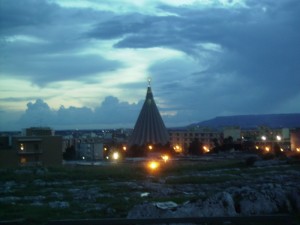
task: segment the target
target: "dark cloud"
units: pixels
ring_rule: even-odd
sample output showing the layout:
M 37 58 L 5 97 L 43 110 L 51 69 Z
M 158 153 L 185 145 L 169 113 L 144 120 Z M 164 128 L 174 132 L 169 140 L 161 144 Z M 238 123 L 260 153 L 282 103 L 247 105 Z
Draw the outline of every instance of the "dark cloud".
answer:
M 207 62 L 207 67 L 205 71 L 198 71 L 182 70 L 183 62 L 163 62 L 163 67 L 161 62 L 151 67 L 150 72 L 155 76 L 160 77 L 161 93 L 170 93 L 164 97 L 170 102 L 180 102 L 188 107 L 192 104 L 195 109 L 195 113 L 203 113 L 203 107 L 212 109 L 207 114 L 215 112 L 216 107 L 221 107 L 222 112 L 249 113 L 262 113 L 277 110 L 280 105 L 300 93 L 298 86 L 300 79 L 298 75 L 300 68 L 299 60 L 300 56 L 300 32 L 298 28 L 300 16 L 300 1 L 289 0 L 284 2 L 264 1 L 247 1 L 248 8 L 230 9 L 224 8 L 198 9 L 171 7 L 164 6 L 163 9 L 179 16 L 159 17 L 149 17 L 141 16 L 143 20 L 147 20 L 147 26 L 135 32 L 131 29 L 126 30 L 123 26 L 122 33 L 123 39 L 114 47 L 123 48 L 148 48 L 158 46 L 172 48 L 182 51 L 191 56 L 200 63 Z M 198 44 L 213 43 L 221 46 L 223 52 L 215 52 Z M 130 24 L 130 14 L 122 19 Z M 181 92 L 180 96 L 174 91 L 174 87 Z M 211 55 L 210 60 L 205 57 L 207 53 Z M 187 103 L 184 99 L 191 99 Z M 209 102 L 214 100 L 214 104 Z
M 300 1 L 296 0 L 275 1 L 271 0 L 246 0 L 247 7 L 207 7 L 187 6 L 173 7 L 166 5 L 161 5 L 157 8 L 169 14 L 165 16 L 146 15 L 141 13 L 117 13 L 98 11 L 90 9 L 61 8 L 57 5 L 38 0 L 14 1 L 2 0 L 0 10 L 0 73 L 27 79 L 40 86 L 44 86 L 51 82 L 76 79 L 87 83 L 93 79 L 93 75 L 123 67 L 121 62 L 105 59 L 105 51 L 102 57 L 89 54 L 79 54 L 94 41 L 118 40 L 114 46 L 119 49 L 126 48 L 139 49 L 159 47 L 181 51 L 186 57 L 168 58 L 150 65 L 148 71 L 153 79 L 154 96 L 162 107 L 162 112 L 176 111 L 176 115 L 164 117 L 168 124 L 197 122 L 202 119 L 208 119 L 217 115 L 285 112 L 284 103 L 288 102 L 290 112 L 299 110 L 299 103 L 290 101 L 300 95 L 299 83 L 300 59 Z M 62 107 L 58 110 L 54 110 L 41 100 L 28 104 L 26 112 L 20 120 L 25 123 L 34 120 L 38 123 L 43 123 L 42 114 L 53 124 L 71 124 L 73 120 L 79 123 L 99 124 L 120 123 L 134 123 L 142 103 L 132 104 L 109 95 L 95 110 L 85 107 Z M 115 84 L 120 88 L 131 91 L 142 85 L 138 82 L 133 84 Z M 27 41 L 15 41 L 7 39 L 18 35 L 35 38 Z
M 108 20 L 106 20 L 95 25 L 93 29 L 88 33 L 87 32 L 87 36 L 95 38 L 106 39 L 113 39 L 121 37 L 126 34 L 143 32 L 143 30 L 148 28 L 151 23 L 151 21 L 145 16 L 141 14 L 136 13 L 132 13 L 132 14 L 124 16 L 125 15 L 115 15 L 112 19 Z
M 121 66 L 121 63 L 117 61 L 107 60 L 99 56 L 95 55 L 74 55 L 52 56 L 30 55 L 25 58 L 21 57 L 17 57 L 5 58 L 0 65 L 2 66 L 1 70 L 2 70 L 9 74 L 12 74 L 29 79 L 31 82 L 40 86 L 43 86 L 51 82 L 59 81 L 72 80 L 81 80 L 83 81 L 92 76 L 98 73 L 115 70 Z M 14 66 L 17 64 L 19 66 Z
M 17 103 L 26 101 L 30 101 L 36 99 L 36 97 L 10 97 L 6 98 L 0 98 L 0 101 L 5 102 L 15 102 Z
M 46 1 L 34 0 L 15 1 L 7 0 L 1 0 L 0 5 L 0 34 L 4 32 L 8 32 L 13 29 L 29 26 L 37 26 L 51 22 L 51 17 L 53 17 L 58 9 L 57 5 L 47 3 Z
M 34 102 L 30 102 L 27 104 L 27 108 L 24 114 L 20 117 L 19 121 L 19 125 L 23 127 L 39 126 L 64 127 L 73 126 L 75 123 L 84 127 L 87 128 L 92 125 L 93 126 L 98 124 L 100 126 L 111 126 L 111 124 L 115 124 L 124 125 L 133 127 L 142 106 L 142 101 L 137 104 L 131 104 L 127 102 L 120 102 L 118 98 L 112 96 L 108 96 L 95 110 L 93 110 L 87 107 L 76 107 L 72 106 L 67 108 L 62 105 L 58 110 L 52 109 L 50 107 L 44 100 L 38 99 Z
M 96 117 L 95 120 L 99 123 L 109 124 L 112 123 L 123 123 L 134 124 L 137 117 L 141 108 L 142 104 L 140 101 L 139 104 L 132 103 L 134 104 L 130 104 L 127 102 L 120 102 L 119 99 L 113 96 L 107 96 L 100 106 L 95 109 L 95 113 Z
M 93 119 L 94 115 L 93 111 L 89 108 L 85 107 L 73 107 L 73 106 L 66 108 L 63 106 L 62 105 L 56 113 L 56 126 L 57 124 L 66 125 L 73 125 L 75 120 L 77 124 L 89 124 L 93 123 Z
M 19 121 L 19 124 L 27 127 L 32 126 L 41 126 L 47 124 L 52 124 L 55 120 L 55 111 L 51 109 L 50 108 L 46 102 L 45 102 L 41 99 L 37 99 L 34 103 L 30 102 L 27 104 L 27 108 L 25 112 L 21 117 Z
M 62 9 L 57 5 L 48 3 L 47 1 L 27 0 L 22 2 L 12 1 L 1 1 L 0 14 L 0 48 L 3 52 L 0 56 L 0 72 L 7 75 L 20 77 L 26 79 L 39 86 L 44 86 L 51 82 L 70 80 L 80 80 L 89 82 L 90 76 L 104 72 L 115 70 L 123 66 L 121 63 L 115 60 L 108 60 L 98 55 L 90 54 L 82 54 L 82 50 L 90 44 L 83 33 L 83 27 L 90 23 L 92 18 L 97 18 L 106 17 L 106 13 L 102 13 L 100 17 L 93 10 L 89 9 L 80 11 L 76 9 Z

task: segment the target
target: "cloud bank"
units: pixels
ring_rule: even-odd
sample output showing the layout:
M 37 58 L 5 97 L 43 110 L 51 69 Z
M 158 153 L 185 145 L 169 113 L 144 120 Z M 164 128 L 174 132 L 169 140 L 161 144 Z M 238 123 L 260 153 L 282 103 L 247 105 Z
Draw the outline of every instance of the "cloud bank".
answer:
M 300 66 L 299 62 L 300 54 L 300 2 L 296 0 L 274 1 L 237 0 L 233 1 L 216 0 L 206 1 L 176 1 L 161 0 L 136 2 L 132 1 L 108 1 L 28 0 L 20 1 L 2 0 L 0 10 L 0 122 L 3 130 L 32 124 L 34 117 L 37 124 L 54 124 L 73 127 L 79 126 L 83 127 L 102 126 L 117 127 L 123 125 L 133 127 L 146 91 L 147 78 L 151 76 L 155 99 L 167 126 L 184 125 L 222 115 L 278 113 L 295 113 L 300 111 Z

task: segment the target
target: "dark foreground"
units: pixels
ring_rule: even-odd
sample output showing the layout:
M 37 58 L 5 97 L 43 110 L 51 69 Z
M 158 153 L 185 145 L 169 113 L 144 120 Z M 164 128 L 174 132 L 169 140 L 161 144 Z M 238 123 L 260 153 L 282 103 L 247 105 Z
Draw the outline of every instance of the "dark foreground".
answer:
M 0 169 L 0 221 L 13 221 L 17 224 L 166 224 L 172 223 L 191 224 L 295 224 L 299 223 L 300 201 L 300 166 L 298 162 L 283 159 L 261 160 L 254 164 L 247 163 L 248 154 L 229 155 L 206 156 L 198 158 L 175 160 L 164 163 L 155 171 L 149 171 L 146 166 L 146 162 L 133 160 L 128 163 L 108 163 L 95 166 L 84 165 L 67 165 L 57 168 L 44 168 L 40 167 L 28 168 Z

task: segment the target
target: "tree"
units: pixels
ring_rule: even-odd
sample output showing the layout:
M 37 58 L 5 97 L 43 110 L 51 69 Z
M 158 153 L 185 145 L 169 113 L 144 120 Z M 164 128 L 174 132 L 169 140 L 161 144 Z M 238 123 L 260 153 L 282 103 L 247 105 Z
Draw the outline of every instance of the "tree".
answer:
M 188 149 L 189 154 L 195 155 L 199 155 L 203 153 L 202 148 L 202 144 L 197 137 L 196 139 L 195 137 L 191 143 Z
M 76 153 L 74 145 L 72 145 L 67 148 L 66 149 L 65 153 L 63 153 L 63 159 L 66 160 L 75 160 L 76 158 Z

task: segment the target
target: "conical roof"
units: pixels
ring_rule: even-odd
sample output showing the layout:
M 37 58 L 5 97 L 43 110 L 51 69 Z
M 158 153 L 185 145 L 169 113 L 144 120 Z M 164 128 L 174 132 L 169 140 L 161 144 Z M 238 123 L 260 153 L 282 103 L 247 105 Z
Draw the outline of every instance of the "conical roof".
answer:
M 153 96 L 150 84 L 150 81 L 147 90 L 146 98 L 138 118 L 136 123 L 131 137 L 129 141 L 130 146 L 136 145 L 141 146 L 147 144 L 160 144 L 164 145 L 169 142 L 169 135 L 167 130 L 162 119 L 155 102 Z

